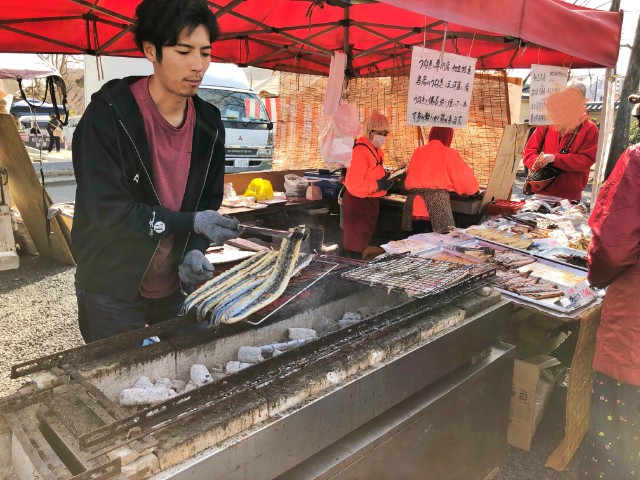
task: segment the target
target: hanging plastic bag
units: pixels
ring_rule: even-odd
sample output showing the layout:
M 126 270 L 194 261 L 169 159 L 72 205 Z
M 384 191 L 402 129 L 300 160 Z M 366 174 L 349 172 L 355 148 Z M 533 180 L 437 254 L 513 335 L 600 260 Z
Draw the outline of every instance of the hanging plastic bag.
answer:
M 319 134 L 318 141 L 321 155 L 328 167 L 332 170 L 350 166 L 351 161 L 354 138 L 360 134 L 359 114 L 356 106 L 346 103 L 341 104 L 336 112 L 333 116 L 323 116 L 318 120 Z
M 272 186 L 270 181 L 260 178 L 254 178 L 250 183 L 245 191 L 244 196 L 251 197 L 255 197 L 257 202 L 258 201 L 273 199 L 274 195 Z
M 284 182 L 285 193 L 287 197 L 304 197 L 306 193 L 308 182 L 305 178 L 294 174 L 286 174 Z
M 358 110 L 356 104 L 349 104 L 347 101 L 341 104 L 333 115 L 333 119 L 337 135 L 344 136 L 356 137 L 360 135 L 361 127 Z

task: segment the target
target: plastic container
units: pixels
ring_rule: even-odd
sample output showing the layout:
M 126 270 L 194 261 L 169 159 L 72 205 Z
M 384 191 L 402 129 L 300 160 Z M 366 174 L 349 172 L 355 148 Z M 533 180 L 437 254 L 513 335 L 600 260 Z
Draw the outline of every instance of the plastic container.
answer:
M 496 200 L 485 205 L 485 214 L 498 214 L 511 215 L 517 212 L 525 205 L 525 201 Z
M 304 171 L 304 177 L 312 180 L 319 179 L 320 181 L 314 183 L 314 185 L 320 188 L 324 199 L 337 199 L 343 184 L 342 181 L 342 177 L 339 173 L 333 174 L 329 172 L 319 171 Z

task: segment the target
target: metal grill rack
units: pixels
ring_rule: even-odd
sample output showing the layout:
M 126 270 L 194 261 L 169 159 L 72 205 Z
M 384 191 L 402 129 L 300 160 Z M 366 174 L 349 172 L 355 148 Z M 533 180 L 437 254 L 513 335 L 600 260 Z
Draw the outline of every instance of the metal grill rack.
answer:
M 388 255 L 379 260 L 342 274 L 343 278 L 403 293 L 413 297 L 420 298 L 435 295 L 455 286 L 462 282 L 487 279 L 495 276 L 495 267 L 484 265 L 466 265 L 404 255 Z

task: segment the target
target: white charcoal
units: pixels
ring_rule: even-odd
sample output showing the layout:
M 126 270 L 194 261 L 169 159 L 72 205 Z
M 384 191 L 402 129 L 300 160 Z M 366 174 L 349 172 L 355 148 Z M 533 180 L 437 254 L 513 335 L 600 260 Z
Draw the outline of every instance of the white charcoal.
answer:
M 362 320 L 362 316 L 358 313 L 354 312 L 345 312 L 342 318 L 343 321 L 358 322 Z
M 247 363 L 245 363 L 237 361 L 231 361 L 226 364 L 226 373 L 229 374 L 235 373 L 239 371 L 252 365 L 253 364 Z
M 194 384 L 194 382 L 190 380 L 186 385 L 182 393 L 185 393 L 197 389 L 195 388 L 199 388 Z
M 173 389 L 177 392 L 181 392 L 185 390 L 186 384 L 184 381 L 180 380 L 172 380 L 169 388 Z
M 240 346 L 238 353 L 238 361 L 242 363 L 256 363 L 260 362 L 264 360 L 261 349 L 260 347 L 246 346 Z
M 335 331 L 339 329 L 338 323 L 333 319 L 329 317 L 323 316 L 320 322 L 319 332 L 322 334 L 326 334 Z
M 359 319 L 342 319 L 338 321 L 338 324 L 340 328 L 345 328 L 356 324 L 361 322 L 361 320 Z
M 202 386 L 209 383 L 213 383 L 213 379 L 208 369 L 205 365 L 199 364 L 192 364 L 190 371 L 190 377 L 194 384 L 198 387 Z
M 140 376 L 137 381 L 134 383 L 133 388 L 150 388 L 154 386 L 150 379 L 149 378 L 145 376 Z
M 300 340 L 311 339 L 317 337 L 317 334 L 315 330 L 310 328 L 288 328 L 288 335 L 290 340 Z
M 120 394 L 120 404 L 126 406 L 131 406 L 150 405 L 163 402 L 177 396 L 176 392 L 170 389 L 162 387 L 151 387 L 149 388 L 136 388 L 124 389 Z
M 162 378 L 157 379 L 154 386 L 159 387 L 172 388 L 172 380 L 168 378 L 164 377 L 160 377 Z

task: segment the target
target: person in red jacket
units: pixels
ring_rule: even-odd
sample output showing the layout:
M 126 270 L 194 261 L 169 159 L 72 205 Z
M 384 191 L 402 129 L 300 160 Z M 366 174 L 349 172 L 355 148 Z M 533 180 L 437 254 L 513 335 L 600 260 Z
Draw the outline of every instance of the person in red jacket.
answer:
M 393 181 L 388 179 L 388 175 L 383 166 L 384 158 L 382 147 L 385 143 L 390 130 L 389 122 L 385 116 L 374 110 L 366 121 L 363 135 L 355 141 L 350 165 L 347 169 L 344 183 L 345 189 L 343 200 L 343 228 L 344 232 L 343 245 L 345 255 L 354 258 L 362 258 L 362 253 L 369 243 L 374 233 L 378 216 L 380 197 L 384 196 L 392 185 Z
M 440 233 L 448 233 L 451 227 L 455 226 L 448 192 L 453 191 L 460 195 L 471 195 L 478 191 L 479 185 L 473 171 L 462 159 L 456 150 L 450 147 L 454 133 L 452 128 L 444 127 L 432 127 L 429 133 L 428 144 L 417 148 L 414 153 L 409 163 L 404 184 L 408 192 L 407 198 L 403 210 L 403 230 L 410 230 L 414 233 L 420 233 L 425 230 L 427 220 L 431 221 L 433 231 Z
M 628 480 L 640 478 L 640 185 L 640 143 L 624 151 L 601 190 L 589 221 L 593 233 L 588 252 L 589 269 L 588 278 L 591 285 L 600 288 L 607 287 L 602 309 L 601 320 L 596 339 L 596 348 L 593 366 L 596 372 L 592 392 L 591 422 L 587 439 L 582 478 Z M 640 121 L 640 107 L 636 106 L 635 113 Z M 640 95 L 635 99 L 640 103 Z
M 537 127 L 526 144 L 523 157 L 523 163 L 528 169 L 536 171 L 548 165 L 552 166 L 559 170 L 557 177 L 539 193 L 579 201 L 583 191 L 588 181 L 590 168 L 595 162 L 599 133 L 597 127 L 585 114 L 582 123 L 576 128 L 566 131 L 554 125 Z M 587 88 L 580 82 L 569 83 L 569 88 L 575 88 L 585 97 Z

